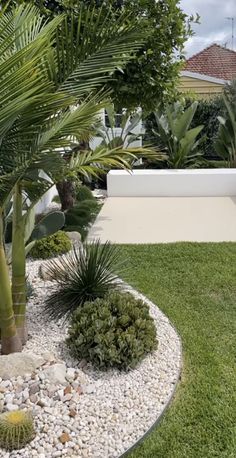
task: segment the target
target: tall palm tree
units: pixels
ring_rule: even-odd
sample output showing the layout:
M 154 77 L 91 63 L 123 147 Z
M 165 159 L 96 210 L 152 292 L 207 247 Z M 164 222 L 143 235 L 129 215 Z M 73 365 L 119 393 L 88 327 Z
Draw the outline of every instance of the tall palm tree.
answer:
M 0 303 L 0 319 L 2 346 L 2 354 L 20 350 L 25 340 L 25 271 L 24 234 L 29 212 L 23 213 L 23 203 L 29 197 L 32 202 L 51 185 L 39 178 L 38 170 L 44 170 L 54 181 L 74 171 L 81 173 L 95 173 L 100 170 L 100 164 L 114 165 L 128 167 L 127 154 L 123 157 L 116 151 L 104 154 L 82 153 L 65 165 L 60 153 L 61 148 L 70 147 L 73 140 L 88 140 L 93 132 L 92 126 L 97 122 L 99 113 L 104 104 L 104 95 L 96 91 L 109 78 L 118 66 L 122 67 L 127 63 L 142 44 L 146 32 L 138 27 L 136 21 L 121 15 L 114 20 L 112 12 L 108 10 L 104 19 L 104 10 L 98 17 L 94 9 L 81 9 L 78 18 L 60 16 L 45 24 L 36 8 L 24 4 L 9 13 L 1 14 L 0 19 L 0 212 L 0 264 L 1 268 L 0 285 L 1 292 Z M 12 288 L 12 299 L 10 282 L 3 245 L 3 217 L 4 207 L 10 196 L 13 196 Z

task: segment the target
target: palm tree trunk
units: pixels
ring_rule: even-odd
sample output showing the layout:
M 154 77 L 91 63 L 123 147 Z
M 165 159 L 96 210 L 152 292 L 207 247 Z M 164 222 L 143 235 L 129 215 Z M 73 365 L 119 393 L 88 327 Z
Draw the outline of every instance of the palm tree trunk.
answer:
M 16 327 L 15 322 L 14 315 L 11 292 L 10 278 L 4 250 L 3 218 L 2 208 L 0 211 L 0 292 L 1 290 L 0 299 L 0 316 L 1 338 L 1 350 L 2 354 L 7 354 L 21 351 L 22 349 L 21 341 L 18 336 Z
M 61 210 L 64 211 L 68 210 L 74 206 L 76 198 L 75 193 L 75 184 L 73 181 L 69 180 L 65 180 L 56 184 L 57 189 L 61 203 Z M 76 153 L 75 152 L 79 153 L 79 151 L 89 151 L 90 147 L 89 148 L 89 143 L 84 141 L 81 141 L 78 147 L 74 148 L 72 152 L 68 152 L 63 155 L 64 160 L 67 162 L 70 160 L 72 153 Z
M 22 193 L 20 185 L 18 183 L 15 187 L 13 199 L 13 221 L 12 244 L 12 296 L 17 332 L 23 344 L 25 344 L 27 340 L 27 327 L 25 319 L 26 305 L 26 277 L 25 266 L 26 262 L 25 257 L 24 226 L 24 221 L 22 209 Z
M 61 211 L 65 211 L 73 207 L 75 202 L 75 190 L 74 183 L 71 181 L 64 180 L 64 181 L 57 183 L 56 187 L 60 198 L 61 204 Z

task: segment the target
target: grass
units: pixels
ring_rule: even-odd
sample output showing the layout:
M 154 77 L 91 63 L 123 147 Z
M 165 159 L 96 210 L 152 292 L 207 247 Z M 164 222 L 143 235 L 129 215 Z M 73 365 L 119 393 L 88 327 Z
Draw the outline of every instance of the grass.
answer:
M 184 355 L 184 367 L 181 380 L 172 405 L 164 417 L 159 427 L 131 454 L 129 458 L 236 458 L 236 243 L 212 244 L 200 244 L 180 243 L 168 245 L 122 246 L 121 250 L 130 268 L 127 275 L 129 282 L 158 305 L 170 319 L 177 329 L 182 338 Z

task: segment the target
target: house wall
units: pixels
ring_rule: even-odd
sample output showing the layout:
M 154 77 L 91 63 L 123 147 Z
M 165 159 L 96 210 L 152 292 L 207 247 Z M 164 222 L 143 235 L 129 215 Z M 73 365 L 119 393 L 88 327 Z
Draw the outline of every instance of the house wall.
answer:
M 182 75 L 180 81 L 180 88 L 179 86 L 180 91 L 184 93 L 187 92 L 193 92 L 201 96 L 202 97 L 209 97 L 221 94 L 224 88 L 224 85 L 208 81 L 201 80 L 196 78 L 192 78 L 187 76 Z

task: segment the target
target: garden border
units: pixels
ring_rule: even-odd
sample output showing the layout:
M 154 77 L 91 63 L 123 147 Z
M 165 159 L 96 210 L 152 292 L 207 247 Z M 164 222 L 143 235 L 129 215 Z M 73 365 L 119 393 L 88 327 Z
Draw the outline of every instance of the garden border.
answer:
M 121 455 L 120 454 L 119 458 L 125 458 L 140 445 L 144 442 L 147 437 L 158 427 L 162 420 L 165 414 L 171 405 L 176 393 L 177 387 L 181 380 L 181 376 L 183 368 L 183 349 L 182 340 L 176 328 L 165 314 L 158 305 L 154 303 L 144 295 L 129 285 L 124 282 L 125 289 L 129 290 L 133 294 L 140 297 L 143 301 L 150 305 L 150 303 L 159 309 L 164 316 L 169 320 L 170 324 L 176 333 L 179 339 L 180 345 L 180 361 L 181 361 L 178 373 L 177 379 L 174 385 L 167 402 L 164 406 L 162 412 L 158 416 L 156 420 L 150 428 L 128 449 Z

